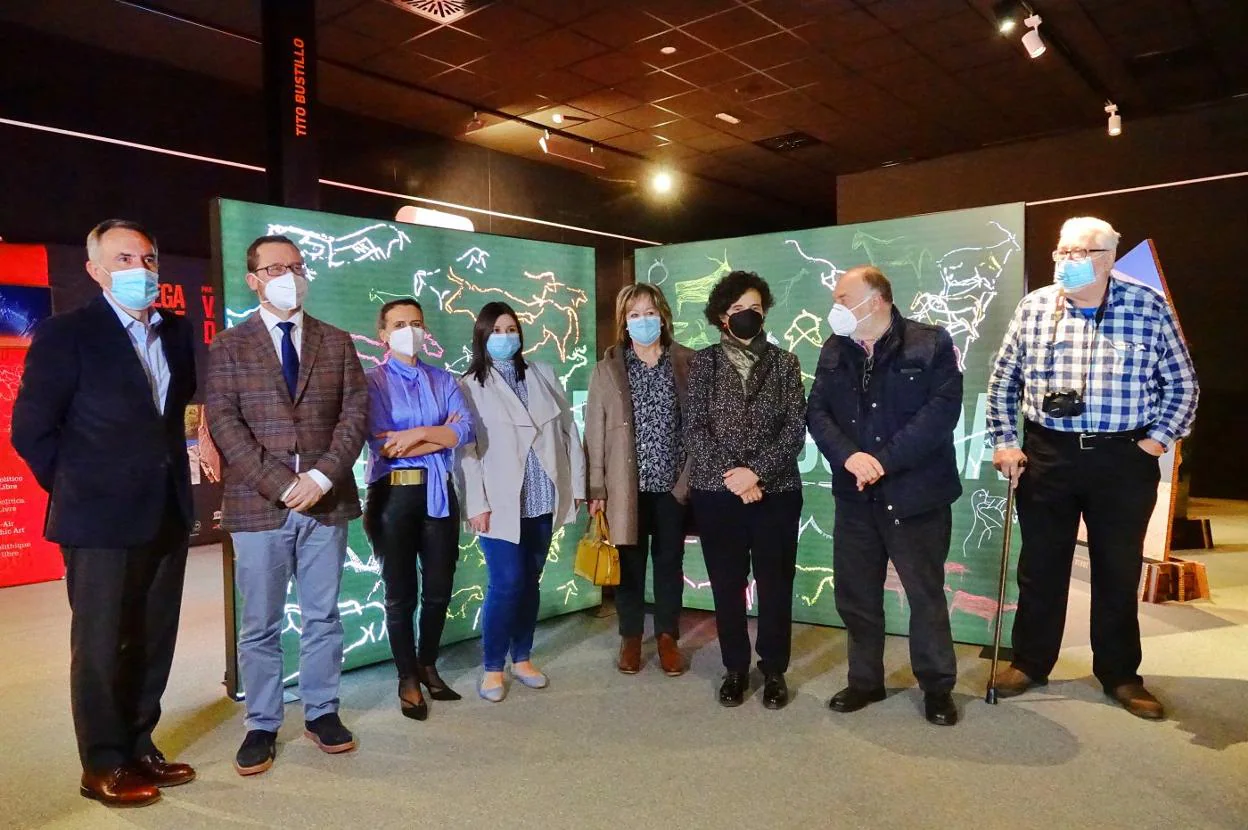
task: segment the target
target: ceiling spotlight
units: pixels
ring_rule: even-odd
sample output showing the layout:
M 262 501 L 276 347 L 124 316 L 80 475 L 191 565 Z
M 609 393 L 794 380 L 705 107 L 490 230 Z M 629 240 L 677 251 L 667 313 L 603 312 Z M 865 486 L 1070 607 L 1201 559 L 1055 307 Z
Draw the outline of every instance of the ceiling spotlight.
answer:
M 667 194 L 672 191 L 674 184 L 673 176 L 667 170 L 659 170 L 652 178 L 651 183 L 652 189 L 659 194 Z
M 1117 136 L 1121 134 L 1122 130 L 1122 120 L 1117 110 L 1117 106 L 1110 101 L 1104 109 L 1108 116 L 1107 132 L 1109 136 Z
M 735 125 L 740 123 L 740 119 L 726 112 L 715 113 L 715 118 L 724 122 Z
M 993 5 L 993 14 L 996 20 L 998 31 L 1002 34 L 1008 34 L 1016 29 L 1025 11 L 1018 0 L 1001 0 Z
M 562 124 L 564 121 L 564 117 L 560 112 L 555 112 L 551 117 L 551 121 L 556 124 Z
M 1028 30 L 1022 37 L 1022 42 L 1029 56 L 1034 59 L 1044 54 L 1046 47 L 1037 29 L 1042 21 L 1039 15 L 1033 14 L 1022 21 Z
M 543 153 L 549 153 L 549 148 L 548 143 L 550 138 L 549 131 L 543 130 L 543 134 L 539 138 L 538 143 Z
M 669 45 L 663 47 L 659 50 L 661 54 L 666 55 L 671 55 L 677 53 L 677 48 Z
M 471 120 L 465 125 L 465 133 L 470 133 L 481 129 L 486 126 L 483 120 L 479 117 L 479 113 L 474 112 Z

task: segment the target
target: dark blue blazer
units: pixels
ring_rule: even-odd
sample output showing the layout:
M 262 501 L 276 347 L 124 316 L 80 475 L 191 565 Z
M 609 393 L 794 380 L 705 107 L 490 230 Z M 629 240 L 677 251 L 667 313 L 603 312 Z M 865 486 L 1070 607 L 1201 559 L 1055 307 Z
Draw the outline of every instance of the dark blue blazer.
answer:
M 163 312 L 159 333 L 171 376 L 163 414 L 157 410 L 144 369 L 129 337 L 108 302 L 101 296 L 82 308 L 44 320 L 35 331 L 13 413 L 12 443 L 50 497 L 45 529 L 48 541 L 71 547 L 114 548 L 131 547 L 153 541 L 159 530 L 172 486 L 177 508 L 190 529 L 193 514 L 184 422 L 185 410 L 196 390 L 192 329 L 187 319 Z
M 870 382 L 864 387 L 865 351 L 848 337 L 831 336 L 823 345 L 808 402 L 807 419 L 809 433 L 832 467 L 834 495 L 850 501 L 882 501 L 897 519 L 951 504 L 962 494 L 952 435 L 962 410 L 963 379 L 950 335 L 942 328 L 903 318 L 894 306 L 891 331 L 877 343 Z M 859 493 L 855 477 L 844 468 L 845 461 L 859 450 L 877 458 L 886 474 L 876 483 Z

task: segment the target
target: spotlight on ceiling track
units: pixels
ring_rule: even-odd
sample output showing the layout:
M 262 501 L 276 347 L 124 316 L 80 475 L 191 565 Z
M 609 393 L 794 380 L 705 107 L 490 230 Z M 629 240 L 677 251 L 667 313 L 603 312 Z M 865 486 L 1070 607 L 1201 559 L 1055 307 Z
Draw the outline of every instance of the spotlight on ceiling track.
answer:
M 1022 37 L 1022 42 L 1029 56 L 1034 59 L 1039 57 L 1045 53 L 1046 47 L 1039 33 L 1038 28 L 1042 21 L 1039 15 L 1033 14 L 1022 21 L 1028 30 Z
M 471 120 L 465 125 L 465 133 L 469 133 L 474 132 L 483 128 L 486 126 L 484 121 L 479 117 L 479 113 L 474 112 Z
M 651 187 L 655 193 L 664 195 L 668 194 L 673 190 L 674 184 L 674 179 L 670 172 L 663 170 L 659 170 L 653 176 L 651 180 Z
M 998 30 L 1001 34 L 1009 34 L 1017 28 L 1025 12 L 1019 0 L 1001 0 L 993 5 L 993 14 L 997 24 Z
M 549 154 L 549 138 L 550 140 L 549 132 L 544 130 L 542 136 L 538 140 L 539 146 L 544 153 Z
M 557 112 L 551 115 L 551 121 L 556 124 L 562 124 L 564 121 L 564 116 L 560 113 Z
M 1122 120 L 1117 110 L 1117 106 L 1111 102 L 1108 102 L 1104 109 L 1108 116 L 1107 131 L 1109 136 L 1117 136 L 1121 134 L 1122 130 Z

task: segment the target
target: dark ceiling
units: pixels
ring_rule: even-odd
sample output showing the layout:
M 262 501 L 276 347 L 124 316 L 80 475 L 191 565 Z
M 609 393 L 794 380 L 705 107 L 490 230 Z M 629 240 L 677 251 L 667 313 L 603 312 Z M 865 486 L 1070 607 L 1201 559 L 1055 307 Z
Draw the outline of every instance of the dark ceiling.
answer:
M 997 34 L 989 0 L 508 0 L 467 3 L 466 14 L 441 24 L 399 6 L 437 6 L 454 13 L 459 0 L 319 0 L 320 99 L 332 106 L 610 178 L 639 179 L 648 169 L 639 158 L 799 204 L 828 204 L 837 175 L 1103 123 L 1105 97 L 1117 103 L 1128 128 L 1133 117 L 1178 109 L 1248 91 L 1248 57 L 1241 40 L 1248 29 L 1246 0 L 1032 0 L 1051 48 L 1039 60 L 1028 59 L 1017 37 Z M 0 18 L 256 87 L 260 81 L 258 0 L 151 0 L 35 0 L 0 3 Z M 755 142 L 794 132 L 804 133 L 812 143 L 783 153 Z M 152 13 L 156 7 L 209 25 Z M 537 124 L 552 132 L 544 153 Z M 722 111 L 740 119 L 731 125 L 714 117 Z

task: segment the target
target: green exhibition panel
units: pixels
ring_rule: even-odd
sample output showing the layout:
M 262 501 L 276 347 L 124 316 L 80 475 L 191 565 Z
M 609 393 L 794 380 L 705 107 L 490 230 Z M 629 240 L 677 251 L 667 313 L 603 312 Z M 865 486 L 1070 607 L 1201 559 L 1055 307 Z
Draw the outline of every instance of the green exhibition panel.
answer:
M 589 248 L 219 199 L 213 210 L 214 253 L 227 327 L 238 324 L 258 308 L 256 294 L 246 286 L 245 250 L 257 236 L 284 233 L 300 248 L 309 270 L 310 286 L 305 306 L 310 315 L 351 332 L 365 370 L 382 362 L 387 350 L 378 339 L 377 316 L 382 303 L 395 298 L 415 297 L 423 307 L 428 333 L 420 359 L 460 375 L 468 365 L 472 327 L 477 312 L 487 301 L 504 300 L 516 309 L 525 333 L 526 357 L 551 364 L 564 384 L 580 423 L 595 351 L 595 259 Z M 391 659 L 384 622 L 384 591 L 379 564 L 358 520 L 351 523 L 339 605 L 345 632 L 344 669 Z M 541 616 L 545 618 L 601 604 L 600 591 L 572 573 L 578 526 L 557 527 L 541 583 Z M 456 580 L 443 643 L 478 637 L 486 580 L 484 558 L 474 536 L 463 532 Z M 283 645 L 287 683 L 297 679 L 300 614 L 293 581 L 288 595 Z M 236 590 L 227 633 L 227 649 L 233 641 L 242 604 Z M 354 468 L 362 499 L 365 492 L 365 458 L 363 454 Z
M 776 303 L 765 322 L 769 340 L 799 356 L 808 390 L 821 346 L 831 332 L 827 321 L 837 277 L 854 265 L 870 263 L 882 269 L 893 284 L 895 303 L 905 316 L 945 327 L 951 333 L 965 376 L 964 411 L 953 436 L 965 492 L 953 509 L 953 533 L 945 583 L 955 639 L 967 643 L 991 644 L 996 610 L 1006 490 L 1005 482 L 991 467 L 991 446 L 986 431 L 986 389 L 992 361 L 1024 289 L 1024 205 L 1012 204 L 886 221 L 642 249 L 636 252 L 636 280 L 661 285 L 672 307 L 676 339 L 696 350 L 717 342 L 720 333 L 708 324 L 702 313 L 711 288 L 720 277 L 732 270 L 755 271 L 769 281 Z M 809 437 L 799 463 L 804 483 L 804 504 L 793 606 L 795 620 L 841 626 L 833 599 L 832 538 L 834 506 L 827 463 Z M 685 606 L 707 609 L 714 605 L 697 539 L 689 539 L 685 561 Z M 890 564 L 883 594 L 890 633 L 908 632 L 908 606 L 897 575 Z M 1003 639 L 1008 645 L 1016 588 L 1010 576 Z M 753 582 L 747 599 L 753 608 Z

